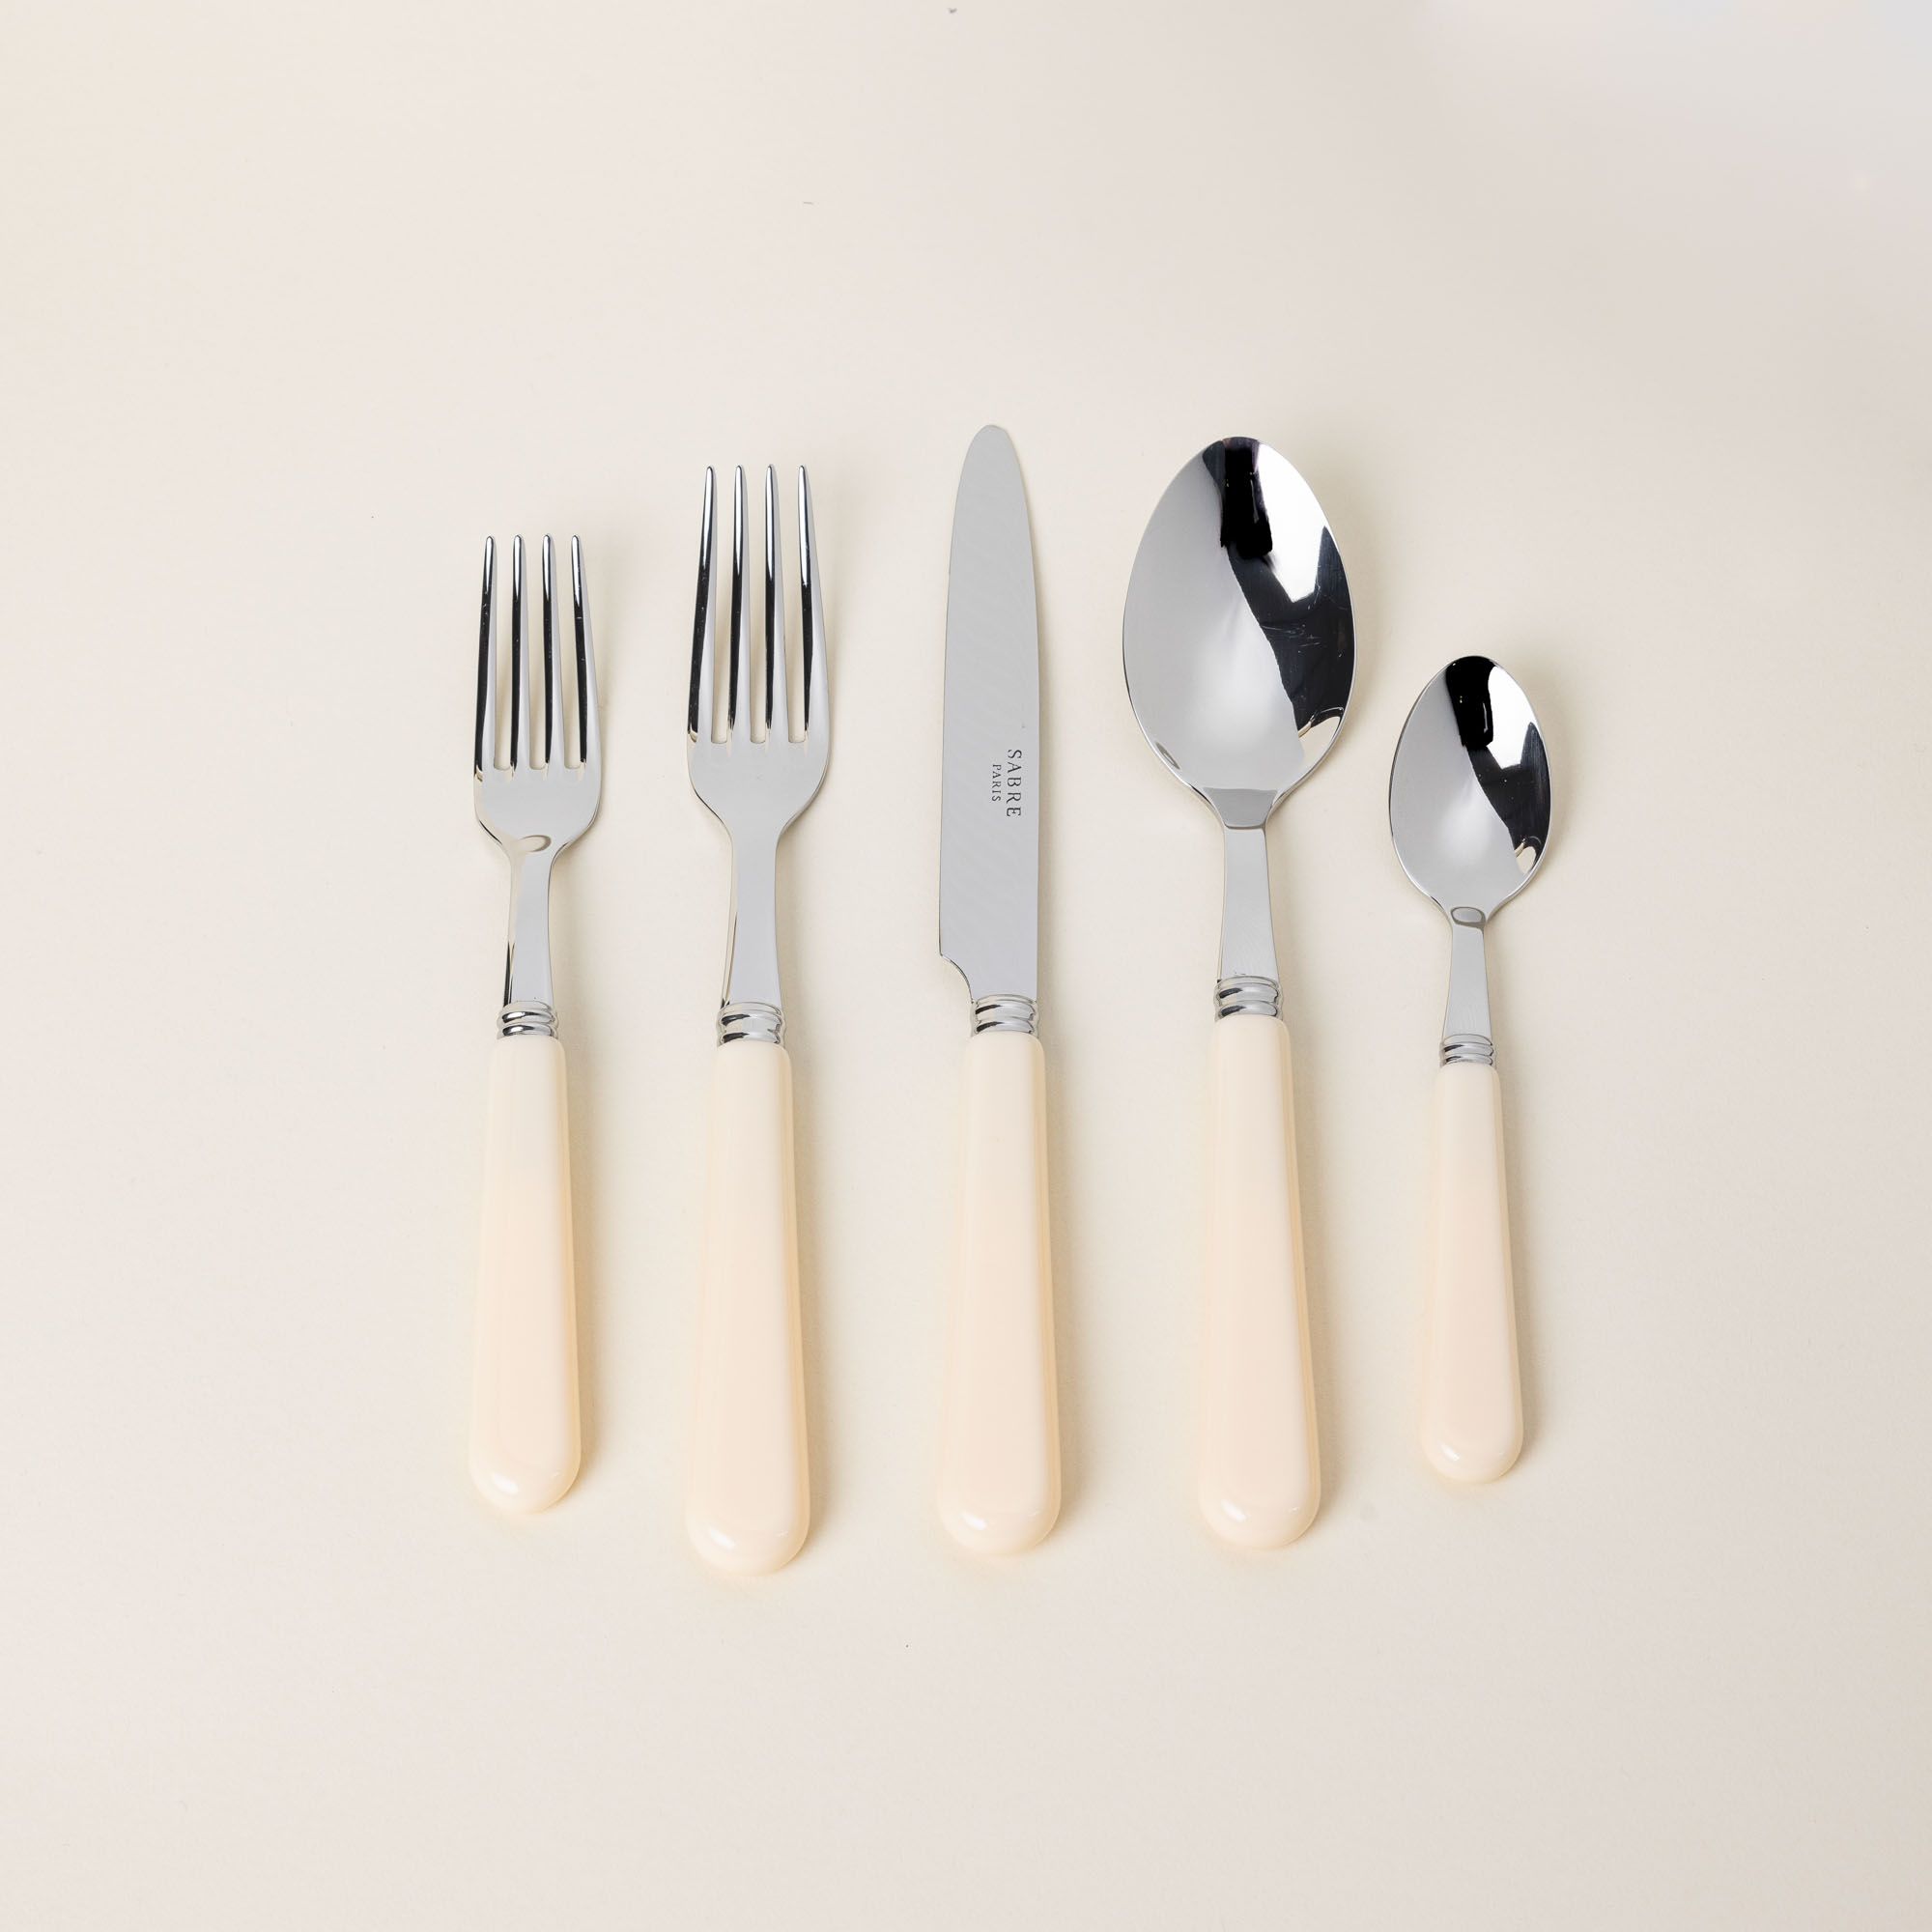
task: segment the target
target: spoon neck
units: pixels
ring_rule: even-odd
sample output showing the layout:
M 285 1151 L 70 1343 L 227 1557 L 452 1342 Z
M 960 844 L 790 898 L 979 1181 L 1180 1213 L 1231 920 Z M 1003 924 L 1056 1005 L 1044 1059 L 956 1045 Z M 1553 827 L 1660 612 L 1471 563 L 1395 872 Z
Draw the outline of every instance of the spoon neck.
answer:
M 1484 938 L 1486 916 L 1472 908 L 1461 907 L 1450 910 L 1451 933 L 1449 990 L 1441 1045 L 1442 1065 L 1468 1062 L 1492 1066 L 1494 1056 Z
M 1224 901 L 1220 970 L 1216 1003 L 1217 1017 L 1255 1013 L 1279 1015 L 1279 970 L 1275 952 L 1264 826 L 1224 827 Z

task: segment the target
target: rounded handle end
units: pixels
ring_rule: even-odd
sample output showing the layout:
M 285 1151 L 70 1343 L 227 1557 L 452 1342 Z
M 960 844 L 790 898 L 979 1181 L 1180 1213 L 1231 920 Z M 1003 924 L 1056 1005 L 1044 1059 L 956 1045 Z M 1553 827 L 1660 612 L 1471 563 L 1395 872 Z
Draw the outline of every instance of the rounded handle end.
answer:
M 1224 1543 L 1245 1549 L 1270 1549 L 1283 1548 L 1297 1540 L 1312 1524 L 1320 1509 L 1319 1485 L 1311 1468 L 1302 1484 L 1268 1495 L 1235 1494 L 1204 1474 L 1197 1493 L 1201 1512 L 1209 1529 Z
M 579 1473 L 580 1458 L 576 1442 L 558 1445 L 554 1453 L 534 1459 L 516 1458 L 497 1446 L 472 1445 L 470 1474 L 473 1485 L 484 1499 L 502 1511 L 514 1514 L 534 1514 L 554 1506 L 572 1487 Z
M 1422 1445 L 1427 1460 L 1441 1476 L 1455 1482 L 1471 1485 L 1493 1481 L 1507 1472 L 1517 1461 L 1523 1441 L 1520 1416 L 1512 1429 L 1498 1429 L 1486 1437 L 1452 1437 L 1425 1424 Z
M 948 1533 L 961 1548 L 977 1555 L 1008 1555 L 1021 1553 L 1041 1542 L 1053 1527 L 1058 1517 L 1060 1501 L 1057 1483 L 1047 1483 L 1032 1496 L 992 1508 L 943 1486 L 938 1499 L 939 1517 Z
M 809 1514 L 801 1499 L 797 1506 L 762 1520 L 725 1520 L 722 1514 L 694 1501 L 686 1510 L 686 1531 L 696 1552 L 710 1567 L 726 1575 L 764 1576 L 784 1568 L 804 1546 L 809 1526 Z

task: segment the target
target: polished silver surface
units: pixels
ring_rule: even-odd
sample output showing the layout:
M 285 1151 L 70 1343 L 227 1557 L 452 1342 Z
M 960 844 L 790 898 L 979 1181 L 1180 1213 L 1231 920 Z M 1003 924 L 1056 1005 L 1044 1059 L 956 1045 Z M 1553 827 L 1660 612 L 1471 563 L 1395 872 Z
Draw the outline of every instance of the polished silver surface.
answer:
M 1441 1059 L 1493 1064 L 1493 1040 L 1488 998 L 1484 934 L 1489 919 L 1528 882 L 1546 850 L 1552 810 L 1546 745 L 1527 698 L 1511 675 L 1484 656 L 1458 658 L 1427 685 L 1409 714 L 1394 754 L 1389 792 L 1390 824 L 1397 855 L 1409 879 L 1439 905 L 1451 923 L 1450 991 L 1443 1031 Z
M 1021 995 L 997 995 L 974 1001 L 974 1032 L 1016 1032 L 1031 1035 L 1037 1035 L 1037 1008 L 1033 1000 Z
M 1017 455 L 1005 430 L 990 425 L 978 433 L 967 452 L 956 496 L 950 563 L 946 636 L 940 873 L 940 951 L 963 974 L 980 1017 L 975 1030 L 1033 1031 L 1037 997 L 1039 817 L 1037 623 L 1030 523 Z
M 790 736 L 781 536 L 775 469 L 766 468 L 764 483 L 764 589 L 758 690 L 753 691 L 746 557 L 748 520 L 744 470 L 734 471 L 732 554 L 722 736 L 719 731 L 714 582 L 715 475 L 705 471 L 687 728 L 689 772 L 695 791 L 730 835 L 733 889 L 719 1032 L 721 1041 L 783 1039 L 783 1015 L 779 974 L 776 898 L 777 849 L 781 835 L 820 789 L 829 755 L 829 695 L 819 567 L 808 473 L 799 470 L 797 504 L 802 640 L 801 736 Z
M 1183 468 L 1163 496 L 1144 534 L 1130 579 L 1123 628 L 1123 655 L 1130 700 L 1143 731 L 1165 764 L 1211 807 L 1224 827 L 1225 889 L 1217 1015 L 1279 1011 L 1279 985 L 1268 888 L 1264 826 L 1272 810 L 1326 755 L 1342 722 L 1352 685 L 1354 647 L 1351 604 L 1339 552 L 1318 501 L 1297 472 L 1274 450 L 1248 438 L 1212 443 Z
M 541 551 L 541 659 L 535 656 L 527 624 L 523 539 L 513 540 L 511 570 L 508 764 L 499 763 L 498 687 L 500 676 L 495 611 L 495 539 L 485 540 L 473 756 L 474 800 L 477 818 L 510 857 L 512 879 L 509 939 L 498 1031 L 504 1036 L 555 1034 L 549 939 L 549 890 L 554 860 L 595 820 L 601 788 L 601 753 L 594 658 L 585 600 L 582 551 L 575 537 L 571 546 L 575 704 L 571 704 L 559 671 L 560 601 L 555 587 L 554 545 L 547 535 Z M 540 716 L 531 719 L 532 692 L 539 696 Z

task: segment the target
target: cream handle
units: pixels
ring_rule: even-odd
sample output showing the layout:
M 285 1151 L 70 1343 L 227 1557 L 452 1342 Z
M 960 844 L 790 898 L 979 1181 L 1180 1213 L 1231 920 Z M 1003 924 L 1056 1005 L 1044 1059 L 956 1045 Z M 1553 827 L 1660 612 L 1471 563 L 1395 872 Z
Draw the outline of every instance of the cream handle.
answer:
M 975 1035 L 965 1053 L 963 1151 L 953 1274 L 950 1293 L 940 1442 L 938 1507 L 944 1525 L 958 1543 L 979 1554 L 1009 1554 L 1037 1544 L 1053 1526 L 1061 1501 L 1047 1183 L 1044 1057 L 1037 1037 L 1017 1032 L 989 1031 Z
M 703 1560 L 727 1573 L 761 1574 L 780 1569 L 798 1551 L 808 1532 L 809 1495 L 799 1305 L 790 1065 L 783 1047 L 765 1041 L 738 1040 L 720 1046 L 714 1061 L 701 1259 L 698 1369 L 685 1525 Z
M 1212 1027 L 1212 1099 L 1203 1389 L 1198 1473 L 1200 1506 L 1211 1530 L 1232 1544 L 1249 1548 L 1283 1547 L 1308 1529 L 1320 1502 L 1319 1458 L 1308 1338 L 1293 1113 L 1292 1063 L 1287 1029 L 1277 1018 L 1250 1013 L 1218 1019 Z
M 1461 1482 L 1491 1481 L 1510 1469 L 1521 1447 L 1522 1419 L 1513 1305 L 1499 1081 L 1493 1066 L 1466 1061 L 1443 1065 L 1437 1075 L 1435 1102 L 1431 1257 L 1426 1290 L 1422 1444 L 1429 1461 L 1442 1475 Z
M 477 1304 L 470 1451 L 471 1478 L 486 1499 L 505 1510 L 527 1513 L 547 1508 L 568 1492 L 578 1472 L 581 1449 L 576 1361 L 576 1323 L 564 1052 L 555 1038 L 532 1035 L 498 1038 L 490 1062 L 479 1295 Z

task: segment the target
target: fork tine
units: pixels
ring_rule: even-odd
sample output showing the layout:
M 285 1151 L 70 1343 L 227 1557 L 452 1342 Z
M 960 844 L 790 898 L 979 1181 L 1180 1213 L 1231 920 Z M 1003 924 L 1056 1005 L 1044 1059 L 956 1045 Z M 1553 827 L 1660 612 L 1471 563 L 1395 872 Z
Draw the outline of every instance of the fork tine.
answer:
M 807 737 L 827 727 L 829 704 L 826 644 L 818 555 L 808 473 L 801 465 L 798 483 L 801 587 L 801 610 L 804 631 L 804 730 Z
M 494 538 L 486 538 L 483 564 L 478 661 L 477 702 L 473 753 L 474 777 L 480 781 L 486 768 L 495 767 L 497 754 L 496 668 L 494 646 Z
M 553 539 L 546 533 L 542 551 L 542 645 L 543 659 L 541 745 L 544 765 L 548 768 L 554 759 L 554 719 L 557 702 L 556 628 L 558 613 L 554 598 Z
M 781 537 L 780 528 L 775 468 L 767 466 L 764 489 L 765 526 L 764 628 L 765 702 L 764 721 L 768 739 L 789 741 L 787 672 L 784 633 L 784 591 L 781 559 Z
M 520 535 L 513 540 L 512 561 L 510 771 L 515 772 L 527 757 L 528 733 L 526 677 L 526 648 L 523 540 Z
M 571 538 L 574 623 L 579 701 L 579 758 L 581 767 L 589 772 L 591 783 L 597 782 L 601 757 L 601 737 L 594 652 L 589 623 L 581 547 L 577 536 Z
M 715 472 L 707 466 L 704 474 L 699 554 L 688 717 L 688 738 L 711 741 L 715 729 L 713 607 L 712 581 L 715 493 Z
M 751 704 L 747 602 L 745 579 L 745 550 L 747 503 L 743 466 L 735 468 L 730 611 L 730 655 L 726 726 L 729 737 L 750 739 Z M 741 730 L 741 677 L 743 681 Z

